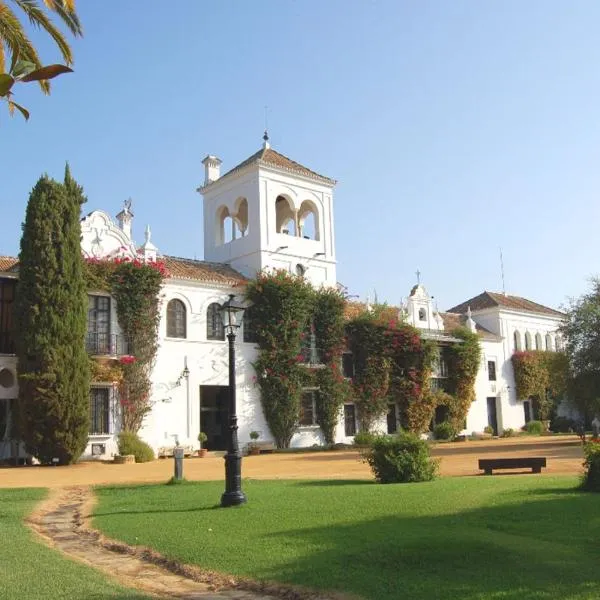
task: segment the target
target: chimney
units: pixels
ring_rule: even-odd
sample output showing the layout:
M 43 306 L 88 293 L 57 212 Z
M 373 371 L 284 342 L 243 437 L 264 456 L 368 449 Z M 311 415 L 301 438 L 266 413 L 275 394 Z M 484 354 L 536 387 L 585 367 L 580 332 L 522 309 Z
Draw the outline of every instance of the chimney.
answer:
M 220 166 L 222 162 L 218 157 L 211 155 L 207 155 L 202 162 L 205 167 L 205 179 L 204 184 L 205 186 L 219 179 L 220 175 Z
M 120 228 L 127 237 L 129 239 L 131 239 L 133 214 L 131 210 L 132 201 L 130 197 L 128 200 L 124 201 L 124 205 L 122 210 L 116 215 L 117 220 Z

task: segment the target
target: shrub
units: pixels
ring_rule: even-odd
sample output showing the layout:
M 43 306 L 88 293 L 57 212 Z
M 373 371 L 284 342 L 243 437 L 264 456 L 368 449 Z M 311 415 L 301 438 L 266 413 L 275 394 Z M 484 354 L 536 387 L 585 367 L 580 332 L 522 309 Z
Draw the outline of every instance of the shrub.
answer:
M 118 437 L 118 447 L 120 455 L 134 455 L 137 463 L 153 461 L 155 457 L 153 449 L 138 437 L 137 434 L 130 432 L 121 432 Z
M 577 423 L 572 419 L 566 417 L 560 416 L 555 416 L 552 420 L 550 426 L 550 430 L 556 433 L 566 433 L 570 432 L 575 431 L 577 427 Z
M 586 470 L 583 476 L 582 485 L 582 489 L 595 492 L 600 492 L 600 443 L 589 442 L 585 444 L 584 449 L 585 458 L 584 465 Z
M 437 473 L 439 461 L 430 458 L 429 445 L 413 433 L 402 433 L 394 437 L 382 436 L 377 437 L 363 454 L 365 460 L 371 468 L 377 481 L 381 483 L 403 483 L 433 480 Z
M 510 428 L 506 428 L 503 430 L 502 437 L 507 438 L 515 436 L 515 432 L 514 429 Z
M 488 425 L 484 427 L 484 433 L 492 435 L 494 434 L 494 430 L 492 426 Z
M 537 435 L 541 435 L 544 431 L 544 426 L 542 422 L 537 420 L 533 420 L 526 423 L 525 428 L 524 428 L 527 433 Z
M 443 422 L 435 425 L 433 432 L 434 438 L 437 440 L 451 440 L 456 437 L 457 433 L 453 425 L 447 421 Z
M 369 446 L 376 440 L 383 436 L 379 434 L 373 433 L 366 431 L 360 431 L 355 434 L 354 439 L 354 444 L 358 446 Z

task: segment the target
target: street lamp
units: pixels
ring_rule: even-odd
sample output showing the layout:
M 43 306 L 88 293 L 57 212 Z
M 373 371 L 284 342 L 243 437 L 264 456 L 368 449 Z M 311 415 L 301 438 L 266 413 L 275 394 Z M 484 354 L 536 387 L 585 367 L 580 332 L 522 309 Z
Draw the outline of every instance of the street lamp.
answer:
M 236 332 L 239 327 L 244 307 L 233 302 L 234 295 L 230 293 L 229 300 L 224 303 L 220 309 L 224 327 L 226 331 L 229 344 L 229 404 L 228 411 L 229 429 L 227 452 L 225 459 L 225 470 L 226 488 L 221 498 L 221 507 L 238 506 L 248 501 L 241 489 L 241 464 L 242 458 L 239 449 L 237 432 L 238 430 L 236 408 L 235 352 L 235 346 Z

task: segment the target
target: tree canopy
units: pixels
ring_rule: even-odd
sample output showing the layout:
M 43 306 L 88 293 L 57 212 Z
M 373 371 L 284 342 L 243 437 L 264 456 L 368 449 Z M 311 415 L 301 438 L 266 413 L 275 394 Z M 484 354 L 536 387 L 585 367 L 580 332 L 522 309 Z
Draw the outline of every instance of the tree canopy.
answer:
M 569 396 L 571 401 L 581 413 L 589 419 L 595 414 L 600 414 L 600 279 L 596 278 L 591 281 L 591 289 L 579 298 L 572 300 L 567 310 L 565 323 L 560 330 L 565 342 L 565 350 L 569 363 Z

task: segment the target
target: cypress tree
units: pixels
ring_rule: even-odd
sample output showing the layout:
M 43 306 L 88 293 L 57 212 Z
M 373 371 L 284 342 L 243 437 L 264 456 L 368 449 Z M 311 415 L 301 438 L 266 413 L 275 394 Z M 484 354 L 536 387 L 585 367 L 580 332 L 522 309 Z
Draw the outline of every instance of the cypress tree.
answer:
M 87 325 L 87 299 L 80 244 L 80 207 L 85 200 L 82 189 L 72 178 L 67 164 L 63 185 L 43 175 L 30 194 L 19 253 L 20 275 L 16 299 L 16 320 L 19 333 L 17 347 L 19 370 L 19 398 L 20 434 L 28 452 L 44 463 L 49 463 L 57 457 L 61 464 L 69 464 L 78 459 L 87 444 L 89 425 L 89 365 L 84 343 Z

